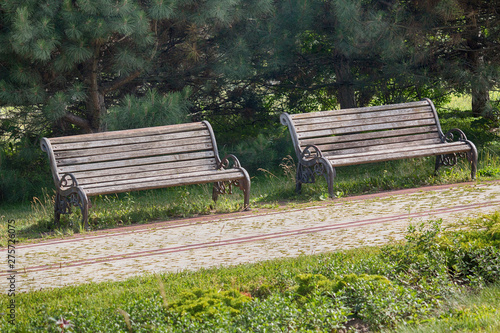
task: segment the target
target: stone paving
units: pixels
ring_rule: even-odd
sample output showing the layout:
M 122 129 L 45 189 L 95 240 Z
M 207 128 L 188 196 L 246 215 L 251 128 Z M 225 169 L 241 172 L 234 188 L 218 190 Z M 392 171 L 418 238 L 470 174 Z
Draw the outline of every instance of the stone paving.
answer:
M 16 247 L 17 287 L 19 291 L 36 290 L 90 282 L 121 280 L 141 274 L 168 271 L 192 270 L 223 265 L 232 265 L 276 258 L 319 253 L 369 245 L 378 245 L 402 238 L 409 224 L 441 218 L 447 224 L 467 217 L 495 211 L 500 208 L 500 182 L 482 183 L 471 183 L 415 189 L 318 202 L 316 206 L 305 204 L 289 209 L 283 207 L 271 211 L 255 209 L 249 212 L 209 216 L 120 228 L 28 244 L 21 244 Z M 0 272 L 0 278 L 6 278 L 9 274 L 6 269 Z

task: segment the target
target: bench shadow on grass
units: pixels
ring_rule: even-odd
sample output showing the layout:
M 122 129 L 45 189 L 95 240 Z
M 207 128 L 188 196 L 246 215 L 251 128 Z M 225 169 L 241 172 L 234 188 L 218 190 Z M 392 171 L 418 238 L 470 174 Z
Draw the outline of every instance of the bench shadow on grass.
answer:
M 50 239 L 59 237 L 68 236 L 80 233 L 80 227 L 81 223 L 76 223 L 73 225 L 65 221 L 56 226 L 55 221 L 44 218 L 37 221 L 24 227 L 19 228 L 16 233 L 16 236 L 21 243 L 31 240 Z
M 237 211 L 241 210 L 242 194 L 220 196 L 216 206 L 211 199 L 210 186 L 197 185 L 183 188 L 163 189 L 120 194 L 116 195 L 93 197 L 88 221 L 91 231 L 110 229 L 120 227 L 153 223 L 160 221 L 167 221 L 203 215 L 217 214 Z M 77 207 L 72 207 L 72 214 L 62 214 L 59 224 L 55 224 L 53 212 L 53 199 L 48 196 L 40 200 L 34 200 L 31 207 L 32 213 L 27 217 L 23 219 L 26 223 L 20 225 L 17 234 L 18 239 L 23 243 L 27 240 L 44 238 L 48 239 L 85 233 L 80 211 Z

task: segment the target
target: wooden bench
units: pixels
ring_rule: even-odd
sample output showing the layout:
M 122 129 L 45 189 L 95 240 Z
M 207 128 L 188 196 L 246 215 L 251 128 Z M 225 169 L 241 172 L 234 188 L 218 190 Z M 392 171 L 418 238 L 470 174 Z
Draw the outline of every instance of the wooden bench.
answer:
M 246 170 L 242 168 L 237 158 L 233 154 L 220 159 L 214 134 L 210 124 L 204 121 L 194 123 L 128 130 L 50 138 L 42 138 L 41 149 L 48 153 L 53 179 L 56 186 L 55 213 L 55 221 L 58 222 L 61 214 L 71 213 L 71 205 L 80 208 L 84 224 L 88 229 L 88 212 L 90 204 L 88 197 L 107 194 L 206 183 L 214 183 L 212 199 L 216 201 L 219 194 L 232 193 L 232 186 L 238 186 L 244 193 L 244 209 L 248 209 L 250 190 L 250 179 Z
M 284 112 L 280 118 L 282 124 L 288 126 L 298 160 L 296 179 L 296 190 L 300 193 L 302 183 L 315 183 L 315 176 L 324 175 L 328 184 L 329 195 L 333 197 L 333 183 L 336 167 L 401 159 L 430 156 L 437 155 L 435 167 L 436 173 L 441 165 L 450 166 L 456 164 L 458 156 L 466 157 L 471 165 L 471 178 L 475 179 L 477 167 L 477 150 L 473 143 L 469 141 L 461 130 L 453 129 L 443 135 L 434 105 L 428 98 L 417 102 L 307 113 L 290 115 Z

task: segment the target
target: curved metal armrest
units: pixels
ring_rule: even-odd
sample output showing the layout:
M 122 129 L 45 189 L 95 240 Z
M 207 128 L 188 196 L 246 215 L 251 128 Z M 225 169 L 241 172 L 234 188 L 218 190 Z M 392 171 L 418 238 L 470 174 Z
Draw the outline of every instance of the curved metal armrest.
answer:
M 61 178 L 58 187 L 59 190 L 62 191 L 67 189 L 70 188 L 78 187 L 79 185 L 77 180 L 75 176 L 71 173 L 66 173 L 61 176 Z
M 316 158 L 321 158 L 324 156 L 323 155 L 320 149 L 315 145 L 307 145 L 303 150 L 300 155 L 300 158 L 303 160 L 308 160 Z
M 455 138 L 454 132 L 458 134 L 458 141 L 467 141 L 467 138 L 464 132 L 461 130 L 457 128 L 454 128 L 450 130 L 445 134 L 444 135 L 442 139 L 442 142 L 453 142 Z
M 218 166 L 218 169 L 239 168 L 241 168 L 241 165 L 237 157 L 232 154 L 228 154 L 221 160 Z

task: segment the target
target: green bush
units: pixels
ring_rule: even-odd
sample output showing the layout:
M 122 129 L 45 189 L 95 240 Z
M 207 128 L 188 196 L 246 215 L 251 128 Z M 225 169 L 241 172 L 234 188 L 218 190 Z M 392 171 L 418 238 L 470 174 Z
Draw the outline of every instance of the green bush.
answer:
M 225 291 L 207 290 L 203 290 L 198 288 L 190 291 L 183 292 L 180 296 L 180 299 L 168 306 L 169 312 L 183 316 L 188 316 L 194 319 L 204 320 L 208 318 L 212 318 L 221 314 L 227 314 L 234 316 L 240 313 L 244 303 L 250 301 L 250 298 L 233 289 Z
M 348 318 L 349 311 L 339 300 L 319 294 L 317 294 L 304 304 L 296 303 L 294 295 L 279 293 L 275 293 L 263 300 L 255 299 L 251 302 L 245 305 L 242 313 L 234 324 L 234 332 L 326 332 L 334 331 L 343 327 Z
M 356 318 L 360 320 L 372 329 L 393 326 L 399 322 L 405 320 L 417 321 L 422 319 L 430 311 L 432 303 L 421 297 L 415 291 L 405 287 L 396 285 L 384 276 L 367 274 L 349 274 L 329 279 L 320 274 L 300 274 L 295 278 L 298 284 L 294 289 L 298 296 L 299 303 L 309 304 L 317 302 L 318 295 L 330 297 L 347 309 Z
M 411 226 L 406 237 L 406 242 L 401 245 L 389 245 L 382 248 L 382 256 L 393 265 L 393 275 L 419 282 L 421 286 L 432 281 L 435 288 L 437 283 L 442 284 L 440 291 L 445 290 L 442 286 L 454 284 L 480 284 L 496 282 L 500 277 L 500 213 L 497 212 L 489 217 L 480 218 L 468 223 L 469 229 L 457 231 L 441 231 L 441 221 L 435 221 L 427 225 L 422 223 L 419 227 Z
M 369 275 L 356 277 L 352 282 L 347 282 L 343 292 L 345 300 L 344 301 L 352 311 L 355 317 L 361 320 L 365 323 L 372 329 L 379 329 L 383 327 L 391 327 L 402 321 L 411 322 L 417 322 L 423 320 L 430 311 L 434 304 L 426 299 L 410 288 L 393 284 L 387 279 Z
M 35 139 L 31 140 L 26 139 L 17 142 L 8 144 L 0 142 L 0 202 L 5 202 L 9 203 L 23 201 L 29 201 L 34 197 L 43 195 L 43 188 L 51 187 L 53 184 L 49 164 L 39 146 L 39 142 Z
M 243 167 L 252 175 L 257 174 L 259 169 L 272 170 L 277 170 L 283 158 L 284 158 L 288 155 L 294 155 L 293 151 L 293 147 L 290 139 L 288 133 L 282 132 L 277 135 L 266 135 L 262 133 L 259 134 L 255 137 L 246 139 L 236 144 L 231 144 L 221 148 L 221 155 L 228 153 L 233 153 L 240 161 Z
M 403 275 L 407 278 L 422 282 L 434 280 L 447 285 L 449 279 L 446 263 L 446 257 L 444 252 L 440 247 L 440 243 L 437 239 L 440 237 L 442 221 L 434 221 L 429 224 L 422 223 L 418 226 L 411 225 L 405 237 L 406 241 L 402 244 L 387 245 L 382 248 L 382 258 L 392 265 L 391 275 L 394 277 Z

